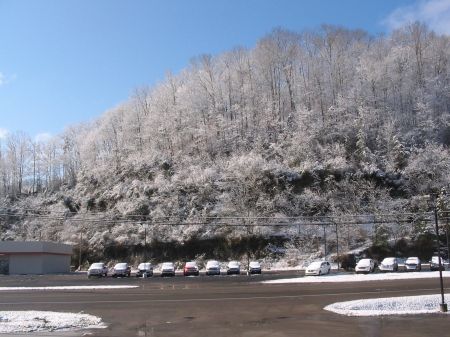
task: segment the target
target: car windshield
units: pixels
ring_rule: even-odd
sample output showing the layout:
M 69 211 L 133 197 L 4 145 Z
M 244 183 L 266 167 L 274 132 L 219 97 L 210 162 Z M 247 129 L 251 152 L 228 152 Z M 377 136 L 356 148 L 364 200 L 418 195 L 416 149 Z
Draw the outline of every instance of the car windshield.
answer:
M 138 269 L 147 269 L 151 267 L 151 264 L 149 263 L 141 263 L 138 267 Z
M 186 264 L 187 268 L 189 266 L 195 266 L 193 267 L 197 266 L 196 262 L 187 262 Z
M 220 264 L 216 261 L 209 261 L 207 264 L 208 267 L 218 267 L 219 265 Z
M 115 268 L 118 269 L 123 269 L 127 268 L 127 264 L 125 263 L 118 263 L 120 264 L 116 264 Z
M 409 257 L 405 263 L 418 263 L 418 258 L 414 257 L 411 257 L 410 259 Z
M 260 266 L 259 262 L 251 262 L 250 265 L 252 267 L 260 267 Z
M 317 268 L 321 267 L 322 262 L 312 262 L 309 266 L 308 268 Z
M 231 267 L 238 267 L 239 266 L 238 262 L 234 261 L 230 261 L 228 265 Z
M 432 262 L 437 263 L 439 263 L 439 258 L 437 257 L 432 257 Z
M 363 259 L 359 261 L 358 264 L 360 266 L 366 266 L 370 265 L 370 261 L 372 260 L 369 259 Z
M 95 269 L 99 269 L 103 268 L 103 264 L 99 263 L 94 263 L 89 267 L 92 269 L 97 268 Z
M 385 258 L 382 263 L 385 264 L 391 264 L 395 262 L 395 258 Z
M 173 263 L 163 263 L 162 267 L 165 268 L 170 268 L 174 266 Z

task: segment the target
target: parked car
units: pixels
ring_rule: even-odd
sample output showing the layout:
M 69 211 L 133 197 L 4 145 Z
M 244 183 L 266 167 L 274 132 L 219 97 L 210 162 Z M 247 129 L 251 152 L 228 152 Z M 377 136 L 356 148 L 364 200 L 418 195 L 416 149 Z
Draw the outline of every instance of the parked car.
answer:
M 249 270 L 250 274 L 261 274 L 262 272 L 261 264 L 257 261 L 251 261 L 249 265 Z
M 208 261 L 206 267 L 206 275 L 220 275 L 220 267 L 219 262 L 215 261 Z
M 386 259 L 385 257 L 379 266 L 380 272 L 389 272 L 387 271 L 393 272 L 397 272 L 398 270 L 398 263 L 397 258 L 393 257 L 387 257 Z
M 227 275 L 237 274 L 238 276 L 240 273 L 240 266 L 238 262 L 236 261 L 230 261 L 227 266 Z
M 421 271 L 421 260 L 417 257 L 409 257 L 405 262 L 405 271 Z
M 136 277 L 149 277 L 153 276 L 153 267 L 151 263 L 140 263 L 138 267 L 137 266 Z
M 325 274 L 329 274 L 331 269 L 331 266 L 328 261 L 316 261 L 314 262 L 313 262 L 306 268 L 305 273 L 306 276 L 314 275 L 318 275 L 319 276 Z
M 439 269 L 439 257 L 437 256 L 433 256 L 430 262 L 429 261 L 430 267 L 430 271 L 438 271 Z M 442 256 L 440 259 L 441 265 L 441 269 L 442 271 L 445 270 L 444 262 L 443 261 Z
M 106 278 L 108 271 L 108 267 L 103 263 L 94 263 L 92 264 L 91 264 L 87 272 L 87 277 L 89 278 L 92 276 L 98 276 L 100 277 L 105 276 Z
M 345 255 L 341 255 L 339 259 L 340 264 L 340 268 L 341 268 L 347 271 L 354 270 L 356 266 L 357 262 L 356 257 L 354 254 L 343 254 Z
M 368 274 L 373 272 L 375 268 L 375 264 L 373 260 L 369 258 L 364 258 L 360 260 L 359 260 L 355 268 L 355 274 L 364 273 Z
M 117 263 L 112 269 L 112 277 L 125 276 L 126 276 L 130 277 L 131 273 L 131 266 L 126 263 Z
M 171 262 L 166 262 L 162 264 L 161 269 L 161 276 L 175 276 L 175 267 L 173 263 Z
M 199 267 L 197 263 L 195 262 L 186 262 L 184 268 L 183 267 L 183 272 L 184 276 L 195 275 L 195 276 L 199 276 Z

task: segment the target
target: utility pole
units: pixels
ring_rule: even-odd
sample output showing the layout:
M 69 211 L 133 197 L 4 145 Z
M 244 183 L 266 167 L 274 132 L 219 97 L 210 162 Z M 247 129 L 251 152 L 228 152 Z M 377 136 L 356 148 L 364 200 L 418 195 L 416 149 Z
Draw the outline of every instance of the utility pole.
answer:
M 80 234 L 79 252 L 79 266 L 78 270 L 81 271 L 81 262 L 82 246 L 82 231 Z

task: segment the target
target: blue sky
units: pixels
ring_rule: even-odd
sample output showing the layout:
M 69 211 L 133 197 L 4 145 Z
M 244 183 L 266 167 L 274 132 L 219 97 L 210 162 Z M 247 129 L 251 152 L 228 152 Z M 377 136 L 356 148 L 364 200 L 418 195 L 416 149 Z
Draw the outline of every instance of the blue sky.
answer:
M 0 0 L 0 140 L 9 132 L 25 132 L 34 140 L 43 140 L 63 132 L 67 126 L 89 121 L 128 99 L 133 88 L 143 85 L 154 85 L 164 78 L 167 69 L 176 74 L 189 65 L 190 58 L 206 53 L 217 55 L 236 46 L 254 47 L 259 39 L 275 27 L 299 31 L 318 28 L 321 24 L 341 25 L 351 29 L 363 29 L 372 34 L 389 34 L 392 29 L 409 21 L 421 20 L 440 33 L 450 34 L 450 0 L 282 0 L 66 0 Z

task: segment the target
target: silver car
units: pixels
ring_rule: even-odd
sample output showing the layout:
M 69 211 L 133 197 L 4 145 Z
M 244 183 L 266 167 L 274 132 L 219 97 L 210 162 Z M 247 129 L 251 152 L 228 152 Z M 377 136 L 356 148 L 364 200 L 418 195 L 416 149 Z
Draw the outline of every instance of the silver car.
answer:
M 409 257 L 405 262 L 405 271 L 421 271 L 421 260 L 417 257 Z
M 397 272 L 398 270 L 398 263 L 397 258 L 393 257 L 386 257 L 388 258 L 384 258 L 379 267 L 381 273 L 382 272 L 389 272 L 387 271 L 393 272 Z
M 87 277 L 89 278 L 92 276 L 97 276 L 101 277 L 105 276 L 106 278 L 108 271 L 108 267 L 103 263 L 92 263 L 87 272 Z
M 153 267 L 151 263 L 140 263 L 137 269 L 136 273 L 136 277 L 148 277 L 153 276 Z

